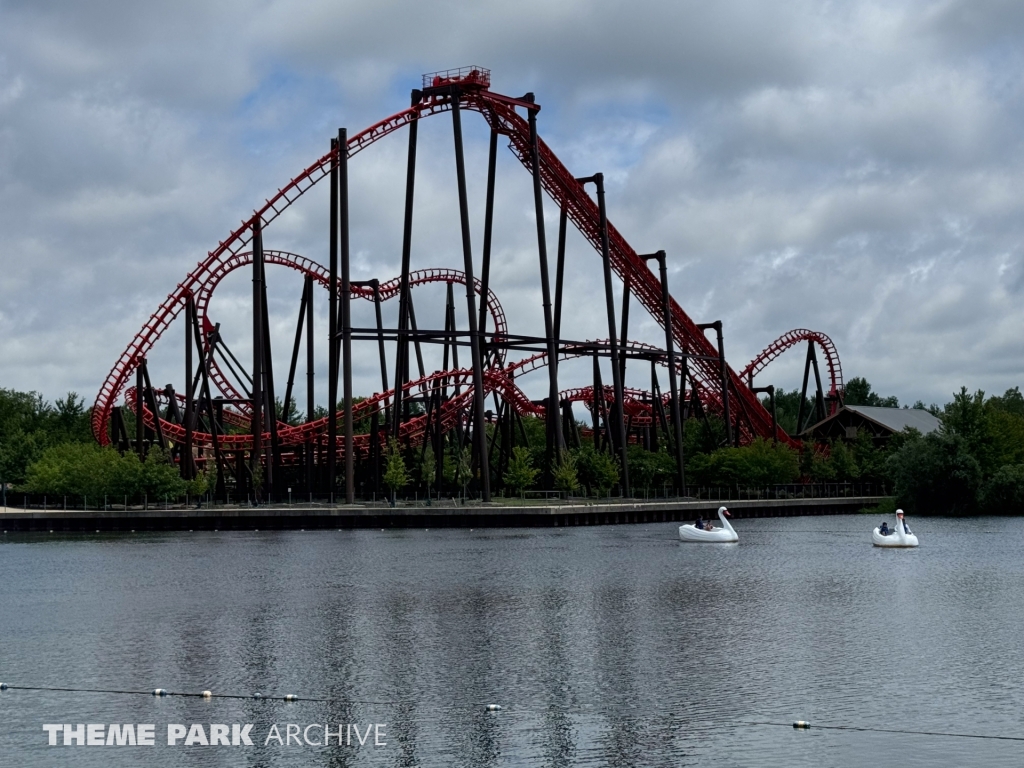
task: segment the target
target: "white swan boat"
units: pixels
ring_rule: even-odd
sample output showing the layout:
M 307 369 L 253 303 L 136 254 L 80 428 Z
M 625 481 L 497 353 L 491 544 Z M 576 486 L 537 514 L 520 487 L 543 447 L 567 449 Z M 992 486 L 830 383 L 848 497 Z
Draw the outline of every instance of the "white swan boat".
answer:
M 902 510 L 896 510 L 897 521 L 893 530 L 888 533 L 888 535 L 883 535 L 878 527 L 874 528 L 872 534 L 872 539 L 874 546 L 883 547 L 897 547 L 901 548 L 916 547 L 919 545 L 918 538 L 909 530 L 904 520 L 904 514 Z
M 726 518 L 729 514 L 727 508 L 723 506 L 718 509 L 718 516 L 722 523 L 722 527 L 709 530 L 697 528 L 694 524 L 684 524 L 679 527 L 679 540 L 690 542 L 719 543 L 729 543 L 738 542 L 738 535 Z

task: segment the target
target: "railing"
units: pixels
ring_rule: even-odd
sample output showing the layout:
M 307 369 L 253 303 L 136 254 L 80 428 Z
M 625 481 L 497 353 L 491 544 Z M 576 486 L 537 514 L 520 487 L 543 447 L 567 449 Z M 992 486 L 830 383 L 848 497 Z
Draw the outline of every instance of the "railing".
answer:
M 697 499 L 733 501 L 737 500 L 752 500 L 861 497 L 887 497 L 891 491 L 885 483 L 860 482 L 797 484 L 784 484 L 755 488 L 732 486 L 691 487 L 688 492 Z
M 731 486 L 705 486 L 689 487 L 687 496 L 681 498 L 668 487 L 637 489 L 631 497 L 625 498 L 613 492 L 600 496 L 573 495 L 557 491 L 525 491 L 519 494 L 500 494 L 494 497 L 494 503 L 513 506 L 516 502 L 558 504 L 639 502 L 646 501 L 697 500 L 718 501 L 869 497 L 876 498 L 888 496 L 891 490 L 883 483 L 786 484 L 755 488 Z M 186 496 L 175 499 L 145 495 L 131 496 L 96 496 L 28 494 L 8 491 L 6 495 L 7 512 L 12 513 L 19 511 L 144 511 L 179 510 L 191 508 L 290 507 L 343 507 L 344 494 L 313 494 L 302 492 L 275 494 L 271 499 L 263 496 L 255 500 L 251 494 L 240 496 L 230 491 L 226 498 Z M 447 492 L 439 494 L 435 491 L 428 496 L 414 492 L 398 495 L 397 503 L 402 506 L 427 506 L 457 507 L 479 503 L 479 495 Z M 357 504 L 364 507 L 391 507 L 390 494 L 382 491 L 357 500 Z
M 478 86 L 488 90 L 490 86 L 490 70 L 479 66 L 469 66 L 426 74 L 422 75 L 422 85 L 424 89 L 454 84 Z

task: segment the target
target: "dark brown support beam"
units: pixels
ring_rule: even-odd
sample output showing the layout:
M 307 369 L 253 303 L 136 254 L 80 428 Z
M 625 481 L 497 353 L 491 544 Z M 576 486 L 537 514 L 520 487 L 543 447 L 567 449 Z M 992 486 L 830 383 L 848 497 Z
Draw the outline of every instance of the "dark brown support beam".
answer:
M 200 407 L 205 403 L 209 422 L 211 442 L 213 448 L 216 473 L 215 478 L 215 493 L 220 496 L 224 490 L 224 484 L 221 464 L 222 460 L 218 432 L 220 428 L 219 415 L 215 410 L 209 383 L 209 368 L 213 353 L 212 343 L 208 351 L 204 347 L 204 340 L 198 321 L 197 313 L 192 311 L 193 333 L 200 362 L 201 382 Z
M 616 339 L 617 330 L 615 320 L 613 288 L 612 283 L 606 206 L 603 173 L 598 173 L 582 182 L 593 181 L 597 188 L 607 317 L 609 330 L 609 343 L 615 402 L 615 406 L 609 431 L 620 462 L 621 473 L 620 484 L 623 496 L 630 496 L 630 488 L 624 415 L 624 397 L 622 380 L 620 376 L 619 346 Z
M 193 423 L 195 394 L 193 380 L 193 325 L 195 313 L 194 297 L 190 293 L 186 299 L 185 316 L 185 379 L 186 385 L 185 398 L 184 441 L 180 467 L 181 477 L 186 480 L 191 480 L 194 475 L 193 452 Z
M 482 338 L 486 339 L 487 321 L 487 303 L 489 292 L 489 282 L 493 225 L 495 177 L 496 171 L 496 160 L 498 145 L 498 131 L 491 129 L 488 162 L 488 172 L 485 203 L 485 214 L 482 253 L 481 284 L 479 315 L 479 327 Z
M 292 402 L 295 377 L 301 343 L 306 310 L 309 287 L 308 276 L 303 285 L 303 290 L 300 302 L 300 306 L 286 386 L 285 397 L 282 404 L 283 412 L 280 417 L 283 422 L 288 423 L 293 411 Z
M 485 411 L 481 345 L 481 339 L 477 322 L 476 293 L 473 274 L 472 243 L 470 233 L 468 199 L 466 184 L 461 123 L 461 111 L 459 105 L 459 95 L 457 91 L 452 96 L 452 108 L 457 180 L 459 197 L 468 315 L 474 388 L 474 440 L 477 462 L 480 469 L 480 487 L 482 499 L 485 503 L 491 501 L 490 486 L 490 476 L 485 427 Z
M 314 310 L 314 285 L 312 276 L 307 275 L 305 281 L 307 300 L 306 325 L 306 363 L 307 405 L 305 419 L 307 423 L 314 420 L 315 406 L 315 354 L 315 344 L 313 328 Z M 313 494 L 316 485 L 314 444 L 311 438 L 307 438 L 303 455 L 306 471 L 306 490 L 308 494 Z
M 380 364 L 382 385 L 382 392 L 386 392 L 389 388 L 382 316 L 381 299 L 378 279 L 374 279 L 370 282 L 373 292 L 373 299 L 374 303 L 377 332 L 379 360 Z M 384 403 L 384 418 L 385 424 L 388 423 L 388 415 L 389 399 L 385 398 Z
M 268 494 L 272 499 L 272 494 L 280 488 L 281 455 L 276 408 L 276 398 L 272 359 L 272 352 L 265 268 L 265 262 L 263 268 L 262 296 L 263 332 L 264 347 L 263 352 L 264 394 L 266 423 L 270 434 L 270 442 L 265 481 Z
M 808 340 L 808 348 L 805 360 L 805 366 L 801 391 L 801 395 L 798 408 L 797 426 L 796 433 L 798 435 L 803 432 L 804 428 L 807 426 L 804 422 L 804 414 L 806 397 L 812 357 L 814 353 L 813 342 Z
M 631 274 L 626 272 L 623 282 L 620 341 L 623 351 L 620 360 L 620 379 L 625 387 L 625 381 L 627 357 L 625 352 L 628 348 L 628 337 L 629 315 L 631 288 Z
M 412 295 L 410 291 L 408 299 L 408 309 L 409 325 L 412 332 L 419 376 L 422 379 L 425 375 L 425 369 L 420 338 L 418 333 L 418 329 Z
M 763 392 L 768 394 L 770 399 L 770 411 L 772 419 L 772 441 L 775 446 L 778 442 L 778 434 L 776 408 L 775 391 L 774 385 L 770 385 L 766 387 L 751 388 L 755 394 Z
M 352 411 L 353 388 L 352 377 L 352 346 L 350 264 L 348 166 L 347 130 L 343 128 L 338 133 L 339 157 L 339 211 L 341 247 L 341 301 L 344 419 L 345 496 L 347 504 L 354 504 L 354 457 Z
M 167 442 L 164 436 L 160 419 L 160 414 L 156 398 L 155 391 L 152 386 L 148 371 L 148 362 L 144 360 L 142 368 L 146 400 L 147 406 L 154 415 L 154 420 L 155 432 L 157 443 L 163 451 L 167 449 Z
M 563 442 L 558 393 L 558 358 L 556 337 L 554 333 L 549 272 L 546 244 L 546 233 L 543 209 L 543 195 L 539 156 L 539 141 L 536 122 L 537 109 L 531 109 L 527 111 L 530 136 L 531 170 L 532 170 L 541 285 L 543 315 L 548 361 L 548 377 L 549 381 L 548 404 L 546 411 L 546 455 L 548 466 L 544 474 L 549 476 L 560 458 Z
M 596 348 L 593 354 L 592 413 L 594 449 L 598 451 L 601 451 L 601 420 L 604 398 L 603 385 L 600 372 L 599 354 Z
M 333 156 L 330 174 L 330 239 L 329 262 L 329 304 L 328 321 L 329 325 L 328 398 L 327 408 L 328 422 L 326 452 L 326 490 L 330 503 L 334 503 L 337 453 L 337 406 L 338 384 L 338 281 L 339 229 L 338 157 L 340 153 L 337 138 L 332 138 L 331 145 Z
M 260 216 L 255 216 L 252 223 L 253 241 L 253 358 L 251 428 L 253 442 L 250 457 L 250 472 L 255 473 L 260 464 L 263 447 L 262 443 L 263 381 L 263 314 L 262 310 L 263 298 L 262 282 L 263 278 L 263 248 Z M 253 491 L 257 498 L 262 490 L 254 485 Z
M 145 363 L 145 358 L 142 358 L 137 361 L 136 373 L 135 414 L 135 449 L 140 459 L 144 460 L 146 453 L 144 443 L 144 418 L 143 414 L 144 404 L 144 385 L 143 374 Z
M 671 400 L 670 404 L 673 434 L 673 439 L 677 473 L 675 480 L 678 492 L 682 495 L 686 494 L 684 443 L 684 425 L 683 410 L 680 404 L 680 389 L 685 394 L 686 379 L 688 371 L 688 357 L 685 350 L 682 350 L 682 383 L 677 387 L 673 327 L 672 323 L 671 298 L 668 285 L 667 260 L 665 251 L 660 250 L 653 254 L 642 256 L 646 261 L 654 257 L 658 262 L 662 297 L 662 320 L 665 330 L 665 339 Z
M 567 210 L 562 208 L 559 219 L 559 228 L 556 263 L 556 280 L 554 304 L 553 332 L 557 345 L 561 341 L 562 300 L 564 287 L 564 273 L 567 224 Z
M 398 327 L 400 332 L 408 330 L 408 308 L 407 304 L 410 293 L 409 277 L 410 269 L 413 216 L 418 125 L 418 120 L 412 120 L 409 125 L 409 135 L 405 206 L 403 230 L 402 260 L 400 282 L 400 297 Z M 396 344 L 395 398 L 393 408 L 392 436 L 398 439 L 403 413 L 403 385 L 407 379 L 409 348 L 409 340 L 406 335 L 399 333 Z M 411 95 L 411 104 L 414 108 L 420 102 L 422 95 L 421 91 L 414 89 Z
M 734 430 L 730 412 L 729 383 L 729 374 L 724 352 L 723 329 L 722 320 L 711 323 L 699 324 L 698 326 L 701 330 L 714 329 L 717 335 L 717 340 L 720 384 L 720 395 L 723 406 L 723 415 L 727 433 L 726 445 L 738 445 L 739 435 L 738 423 Z

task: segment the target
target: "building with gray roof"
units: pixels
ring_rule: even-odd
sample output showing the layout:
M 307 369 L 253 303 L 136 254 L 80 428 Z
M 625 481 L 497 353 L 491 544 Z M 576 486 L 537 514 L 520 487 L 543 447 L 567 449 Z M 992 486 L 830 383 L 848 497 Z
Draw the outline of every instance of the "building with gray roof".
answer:
M 922 434 L 927 434 L 940 428 L 941 422 L 938 418 L 928 411 L 921 409 L 850 405 L 844 405 L 833 415 L 805 429 L 799 436 L 816 440 L 855 439 L 863 432 L 867 432 L 876 442 L 881 442 L 909 427 L 917 430 Z

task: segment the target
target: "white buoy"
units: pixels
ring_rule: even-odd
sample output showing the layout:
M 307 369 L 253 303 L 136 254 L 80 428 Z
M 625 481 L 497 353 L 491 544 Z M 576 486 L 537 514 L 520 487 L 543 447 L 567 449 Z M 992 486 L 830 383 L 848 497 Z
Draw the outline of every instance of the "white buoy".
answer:
M 7 690 L 8 688 L 8 684 L 4 683 L 0 683 L 0 691 Z
M 503 708 L 500 705 L 496 704 L 490 704 L 486 705 L 486 710 L 489 711 L 499 711 Z
M 284 696 L 284 700 L 287 701 L 295 701 L 298 699 L 297 695 L 289 694 Z
M 804 721 L 800 720 L 793 723 L 793 728 L 798 729 L 806 729 L 810 728 L 810 724 L 808 721 Z
M 166 696 L 168 692 L 164 689 L 160 688 L 153 689 L 152 695 L 157 696 Z
M 204 690 L 201 694 L 202 698 L 207 699 L 213 698 L 212 697 L 212 692 L 208 690 Z
M 262 698 L 262 694 L 258 693 L 254 693 L 252 697 L 252 698 L 256 699 L 260 699 Z

